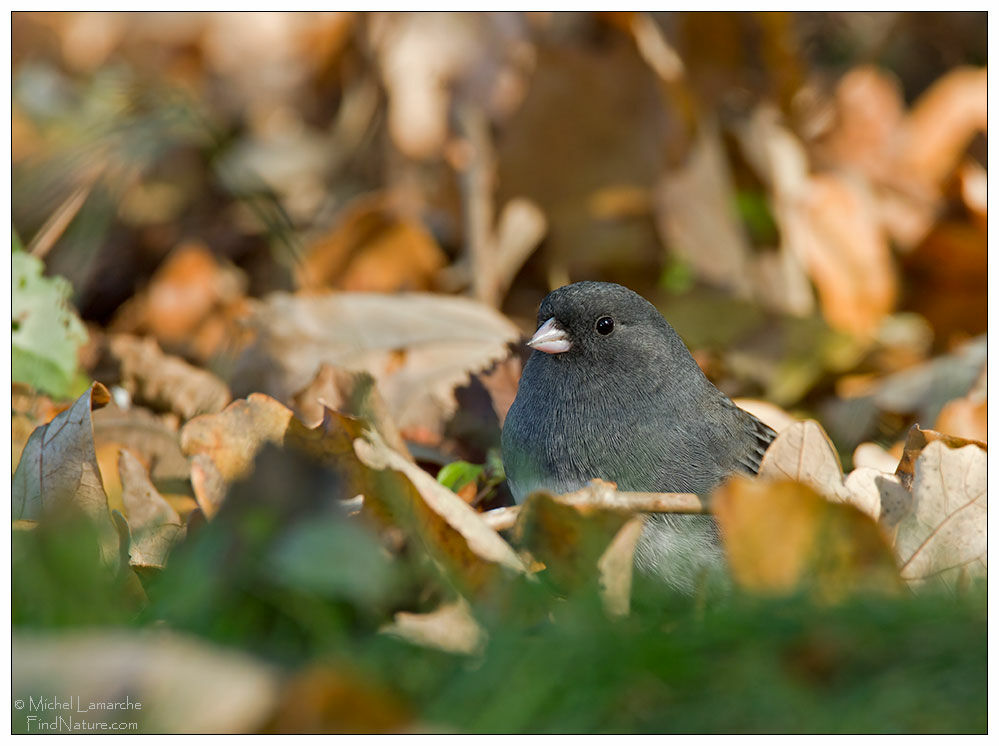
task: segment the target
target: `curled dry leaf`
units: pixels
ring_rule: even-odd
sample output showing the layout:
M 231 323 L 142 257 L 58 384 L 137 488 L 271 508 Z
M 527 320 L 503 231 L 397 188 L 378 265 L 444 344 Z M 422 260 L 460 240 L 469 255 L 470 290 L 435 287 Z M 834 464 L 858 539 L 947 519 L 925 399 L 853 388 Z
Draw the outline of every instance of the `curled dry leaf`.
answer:
M 302 297 L 278 293 L 258 306 L 254 321 L 259 333 L 256 343 L 242 358 L 233 385 L 238 390 L 266 392 L 283 401 L 290 401 L 294 393 L 304 388 L 315 376 L 323 362 L 347 369 L 368 371 L 384 397 L 392 419 L 404 433 L 422 431 L 438 436 L 456 407 L 453 390 L 474 372 L 507 355 L 507 344 L 519 338 L 519 330 L 501 314 L 486 306 L 465 298 L 423 294 L 390 295 L 347 293 Z
M 409 452 L 391 417 L 372 376 L 368 372 L 349 371 L 323 363 L 312 382 L 295 396 L 294 401 L 296 415 L 307 425 L 322 421 L 325 407 L 361 419 L 378 431 L 389 447 L 401 454 L 408 456 Z
M 473 655 L 482 651 L 488 636 L 472 615 L 467 603 L 462 598 L 454 602 L 445 604 L 432 612 L 423 614 L 400 612 L 395 614 L 393 623 L 382 627 L 380 632 L 398 637 L 420 646 L 435 648 L 446 652 Z
M 895 541 L 896 553 L 901 564 L 902 577 L 913 584 L 937 577 L 949 584 L 968 577 L 985 577 L 987 569 L 987 458 L 985 450 L 973 444 L 951 449 L 944 441 L 935 441 L 928 444 L 916 460 L 911 510 L 898 522 Z
M 156 410 L 174 412 L 186 420 L 201 414 L 220 411 L 232 398 L 225 383 L 206 370 L 192 366 L 180 358 L 164 354 L 153 338 L 139 338 L 126 335 L 113 335 L 110 341 L 110 352 L 120 365 L 122 385 L 132 396 L 136 402 L 146 404 Z
M 183 538 L 184 530 L 179 515 L 154 487 L 145 469 L 135 456 L 124 450 L 120 454 L 119 469 L 123 490 L 122 496 L 131 537 L 129 559 L 132 566 L 163 568 L 172 547 Z
M 140 732 L 225 733 L 257 731 L 277 701 L 280 681 L 278 671 L 244 654 L 172 633 L 120 630 L 100 632 L 61 632 L 57 634 L 15 634 L 12 644 L 12 693 L 22 700 L 42 696 L 67 701 L 78 696 L 81 702 L 123 701 L 126 692 L 132 701 L 141 703 L 141 710 L 130 711 L 127 719 L 139 721 Z M 123 712 L 96 710 L 85 716 L 93 722 L 121 723 Z M 23 714 L 16 716 L 12 725 L 14 731 L 25 732 L 27 724 Z
M 93 437 L 92 411 L 106 405 L 110 400 L 110 394 L 102 384 L 96 382 L 68 408 L 50 422 L 35 429 L 29 438 L 12 479 L 12 520 L 43 520 L 47 514 L 57 514 L 67 510 L 81 511 L 94 522 L 101 538 L 101 556 L 111 566 L 117 561 L 118 549 L 117 536 L 109 514 L 107 498 L 100 475 Z
M 911 488 L 915 473 L 915 465 L 920 455 L 929 444 L 936 441 L 940 441 L 949 448 L 960 448 L 967 445 L 975 445 L 987 451 L 986 443 L 954 436 L 928 429 L 919 428 L 918 425 L 913 425 L 907 434 L 902 456 L 897 466 L 896 474 L 907 489 Z
M 490 583 L 502 567 L 522 573 L 527 570 L 512 548 L 463 500 L 413 463 L 388 447 L 375 431 L 368 430 L 354 442 L 354 449 L 361 462 L 369 468 L 380 471 L 391 470 L 405 477 L 386 489 L 365 494 L 365 511 L 373 509 L 393 518 L 398 525 L 421 540 L 430 555 L 450 571 L 463 586 L 475 592 Z
M 738 478 L 729 481 L 715 492 L 713 506 L 734 580 L 742 587 L 757 592 L 779 594 L 789 593 L 808 582 L 823 599 L 836 600 L 853 591 L 864 590 L 896 591 L 901 587 L 893 556 L 877 525 L 853 506 L 832 503 L 806 484 L 799 482 L 767 482 Z

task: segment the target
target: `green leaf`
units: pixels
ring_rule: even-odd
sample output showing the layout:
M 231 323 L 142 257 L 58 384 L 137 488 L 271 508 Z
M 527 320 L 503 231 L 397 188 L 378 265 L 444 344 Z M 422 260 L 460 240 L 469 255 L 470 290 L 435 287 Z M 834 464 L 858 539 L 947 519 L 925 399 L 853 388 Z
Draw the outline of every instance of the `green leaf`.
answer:
M 12 257 L 12 378 L 58 397 L 69 397 L 77 371 L 77 351 L 87 340 L 87 333 L 81 321 L 68 302 L 72 289 L 64 278 L 43 276 L 43 262 L 19 249 L 19 242 L 14 235 Z
M 482 475 L 484 470 L 483 466 L 463 461 L 456 461 L 442 467 L 437 476 L 437 481 L 441 484 L 456 492 L 468 484 L 476 481 Z

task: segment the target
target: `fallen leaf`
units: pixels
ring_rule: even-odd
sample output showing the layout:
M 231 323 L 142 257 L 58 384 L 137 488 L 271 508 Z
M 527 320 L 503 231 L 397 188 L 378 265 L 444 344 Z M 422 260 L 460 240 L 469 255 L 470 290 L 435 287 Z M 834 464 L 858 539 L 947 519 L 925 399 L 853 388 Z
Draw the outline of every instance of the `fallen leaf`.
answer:
M 895 544 L 903 578 L 914 585 L 935 578 L 951 585 L 966 577 L 984 577 L 987 572 L 987 458 L 985 450 L 975 445 L 951 448 L 941 441 L 933 441 L 926 446 L 916 460 L 910 512 L 898 523 Z
M 832 174 L 822 174 L 810 177 L 798 200 L 799 218 L 784 227 L 817 289 L 824 318 L 832 327 L 863 337 L 873 336 L 883 318 L 894 309 L 898 292 L 894 263 L 885 232 L 881 228 L 870 190 L 861 181 Z
M 30 436 L 12 480 L 12 519 L 41 521 L 48 514 L 57 514 L 67 510 L 79 510 L 94 522 L 101 538 L 101 553 L 104 561 L 112 565 L 117 561 L 118 543 L 108 510 L 108 504 L 98 466 L 93 437 L 92 410 L 102 407 L 110 401 L 110 394 L 102 384 L 95 382 L 71 407 L 58 415 L 48 424 L 38 427 Z
M 269 733 L 332 733 L 337 734 L 400 733 L 413 718 L 406 704 L 393 692 L 359 672 L 334 668 L 328 665 L 313 665 L 296 673 L 285 683 L 274 713 L 262 730 Z
M 82 722 L 119 724 L 133 721 L 139 723 L 139 732 L 154 733 L 256 733 L 275 706 L 280 686 L 279 671 L 249 655 L 170 632 L 119 630 L 109 631 L 61 631 L 55 634 L 16 632 L 12 641 L 12 694 L 25 701 L 41 698 L 82 703 L 132 702 L 132 710 L 96 709 L 77 719 Z M 15 714 L 12 729 L 16 732 L 28 732 L 27 710 Z
M 180 358 L 164 354 L 152 338 L 139 338 L 119 334 L 111 337 L 109 345 L 111 353 L 120 365 L 121 384 L 132 396 L 136 402 L 145 404 L 156 410 L 174 412 L 184 419 L 189 419 L 199 414 L 216 412 L 222 409 L 232 398 L 226 385 L 210 372 L 190 365 Z
M 354 291 L 391 292 L 401 290 L 429 290 L 433 288 L 435 275 L 446 264 L 446 257 L 432 236 L 419 222 L 404 216 L 388 195 L 374 194 L 357 198 L 344 208 L 329 233 L 310 244 L 296 271 L 299 286 L 306 289 L 336 288 Z
M 150 334 L 165 345 L 172 347 L 189 345 L 202 324 L 222 307 L 237 300 L 244 294 L 246 281 L 241 272 L 230 266 L 222 264 L 202 242 L 194 241 L 180 245 L 172 251 L 153 276 L 147 290 L 139 293 L 119 309 L 111 325 L 112 331 L 128 334 Z
M 421 540 L 427 551 L 465 586 L 475 592 L 491 582 L 501 568 L 523 573 L 527 570 L 512 548 L 463 500 L 409 460 L 387 447 L 376 432 L 370 430 L 354 441 L 354 450 L 362 463 L 374 470 L 391 470 L 405 476 L 405 481 L 396 480 L 394 489 L 365 494 L 365 511 L 374 508 L 394 517 L 396 524 Z
M 446 652 L 470 655 L 478 654 L 483 650 L 487 640 L 487 634 L 476 621 L 465 601 L 459 598 L 457 601 L 445 604 L 432 612 L 420 614 L 407 612 L 396 612 L 393 623 L 381 627 L 380 632 L 403 639 L 420 646 L 438 649 Z
M 295 413 L 305 425 L 322 421 L 326 407 L 363 420 L 370 426 L 377 430 L 389 447 L 401 454 L 409 456 L 408 450 L 388 412 L 387 407 L 372 376 L 367 372 L 349 371 L 324 363 L 311 383 L 294 397 Z
M 897 466 L 896 474 L 906 488 L 911 488 L 914 479 L 916 463 L 921 454 L 930 443 L 940 441 L 949 448 L 960 448 L 967 445 L 976 445 L 987 451 L 986 443 L 954 436 L 928 429 L 919 428 L 918 425 L 913 425 L 907 434 L 902 456 Z
M 292 411 L 279 402 L 263 394 L 252 394 L 247 398 L 234 401 L 219 413 L 196 417 L 188 422 L 180 431 L 181 450 L 188 458 L 200 453 L 209 456 L 223 479 L 230 482 L 247 475 L 251 471 L 255 456 L 266 443 L 281 444 L 293 416 Z
M 788 594 L 803 586 L 811 586 L 824 600 L 838 600 L 853 592 L 872 590 L 894 592 L 900 588 L 897 569 L 890 549 L 876 523 L 852 506 L 833 503 L 802 482 L 770 482 L 737 478 L 721 486 L 713 495 L 713 508 L 733 577 L 740 586 L 754 592 L 768 594 Z
M 419 428 L 438 437 L 456 407 L 453 390 L 474 372 L 507 355 L 507 344 L 519 338 L 519 330 L 501 314 L 479 303 L 465 298 L 423 294 L 392 295 L 341 293 L 307 297 L 277 293 L 259 306 L 254 319 L 259 333 L 256 344 L 242 357 L 232 384 L 237 391 L 264 391 L 285 402 L 312 381 L 323 362 L 350 370 L 365 370 L 373 376 L 395 423 L 403 433 Z
M 642 535 L 645 519 L 643 515 L 636 515 L 629 520 L 618 532 L 597 562 L 601 595 L 606 611 L 612 616 L 626 616 L 630 608 L 630 603 L 635 550 Z
M 622 528 L 630 520 L 630 515 L 623 511 L 589 505 L 572 505 L 555 496 L 542 492 L 538 492 L 529 496 L 520 509 L 514 529 L 515 543 L 529 552 L 532 557 L 544 564 L 556 584 L 565 591 L 570 592 L 596 584 L 599 579 L 598 563 Z M 620 608 L 620 598 L 616 598 L 616 608 Z
M 865 467 L 857 468 L 845 478 L 837 454 L 822 428 L 815 421 L 804 421 L 793 425 L 780 433 L 768 449 L 761 462 L 758 477 L 762 482 L 776 482 L 790 480 L 806 485 L 832 502 L 851 504 L 875 520 L 880 519 L 882 502 L 887 501 L 897 504 L 906 490 L 894 475 Z
M 109 405 L 93 413 L 94 440 L 98 449 L 105 446 L 116 446 L 126 448 L 140 459 L 149 470 L 150 478 L 163 495 L 189 495 L 189 464 L 181 451 L 177 429 L 144 408 L 132 406 L 127 409 L 120 408 L 112 401 Z M 117 471 L 117 457 L 114 465 Z
M 162 569 L 173 546 L 184 537 L 184 529 L 180 516 L 156 490 L 142 464 L 129 451 L 121 450 L 119 468 L 123 490 L 122 496 L 131 537 L 129 559 L 132 566 L 152 567 Z
M 718 127 L 712 124 L 701 128 L 684 165 L 663 175 L 656 193 L 656 222 L 667 247 L 691 266 L 698 276 L 713 284 L 730 289 L 737 294 L 748 295 L 751 289 L 749 281 L 749 263 L 751 248 L 747 237 L 734 212 L 735 194 Z
M 949 71 L 930 86 L 915 103 L 906 121 L 904 138 L 899 161 L 914 177 L 927 183 L 940 184 L 958 164 L 972 137 L 979 132 L 987 132 L 987 68 L 959 67 Z

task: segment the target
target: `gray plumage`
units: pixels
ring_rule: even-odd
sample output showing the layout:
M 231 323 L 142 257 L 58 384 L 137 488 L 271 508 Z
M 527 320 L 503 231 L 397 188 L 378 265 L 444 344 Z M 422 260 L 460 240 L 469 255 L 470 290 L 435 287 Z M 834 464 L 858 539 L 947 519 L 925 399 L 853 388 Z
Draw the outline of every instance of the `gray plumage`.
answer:
M 580 282 L 554 290 L 543 300 L 538 315 L 539 328 L 552 318 L 560 341 L 564 337 L 570 349 L 553 353 L 535 349 L 524 368 L 516 398 L 507 415 L 502 434 L 503 461 L 510 488 L 518 504 L 538 488 L 560 493 L 577 490 L 595 477 L 616 483 L 621 490 L 709 494 L 723 479 L 734 472 L 755 473 L 775 432 L 731 401 L 708 381 L 673 328 L 650 302 L 625 287 L 610 283 Z M 723 567 L 715 521 L 708 516 L 656 514 L 649 519 L 635 555 L 639 570 L 660 576 L 679 591 L 692 592 L 702 576 Z

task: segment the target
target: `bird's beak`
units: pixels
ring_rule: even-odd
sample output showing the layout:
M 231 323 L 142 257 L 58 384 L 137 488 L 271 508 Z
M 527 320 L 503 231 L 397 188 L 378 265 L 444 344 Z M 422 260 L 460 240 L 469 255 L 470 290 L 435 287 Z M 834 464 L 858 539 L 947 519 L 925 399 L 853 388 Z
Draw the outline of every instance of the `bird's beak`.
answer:
M 552 317 L 542 324 L 527 343 L 530 347 L 541 352 L 552 354 L 567 352 L 571 347 L 571 342 L 567 332 L 556 324 L 556 319 Z

